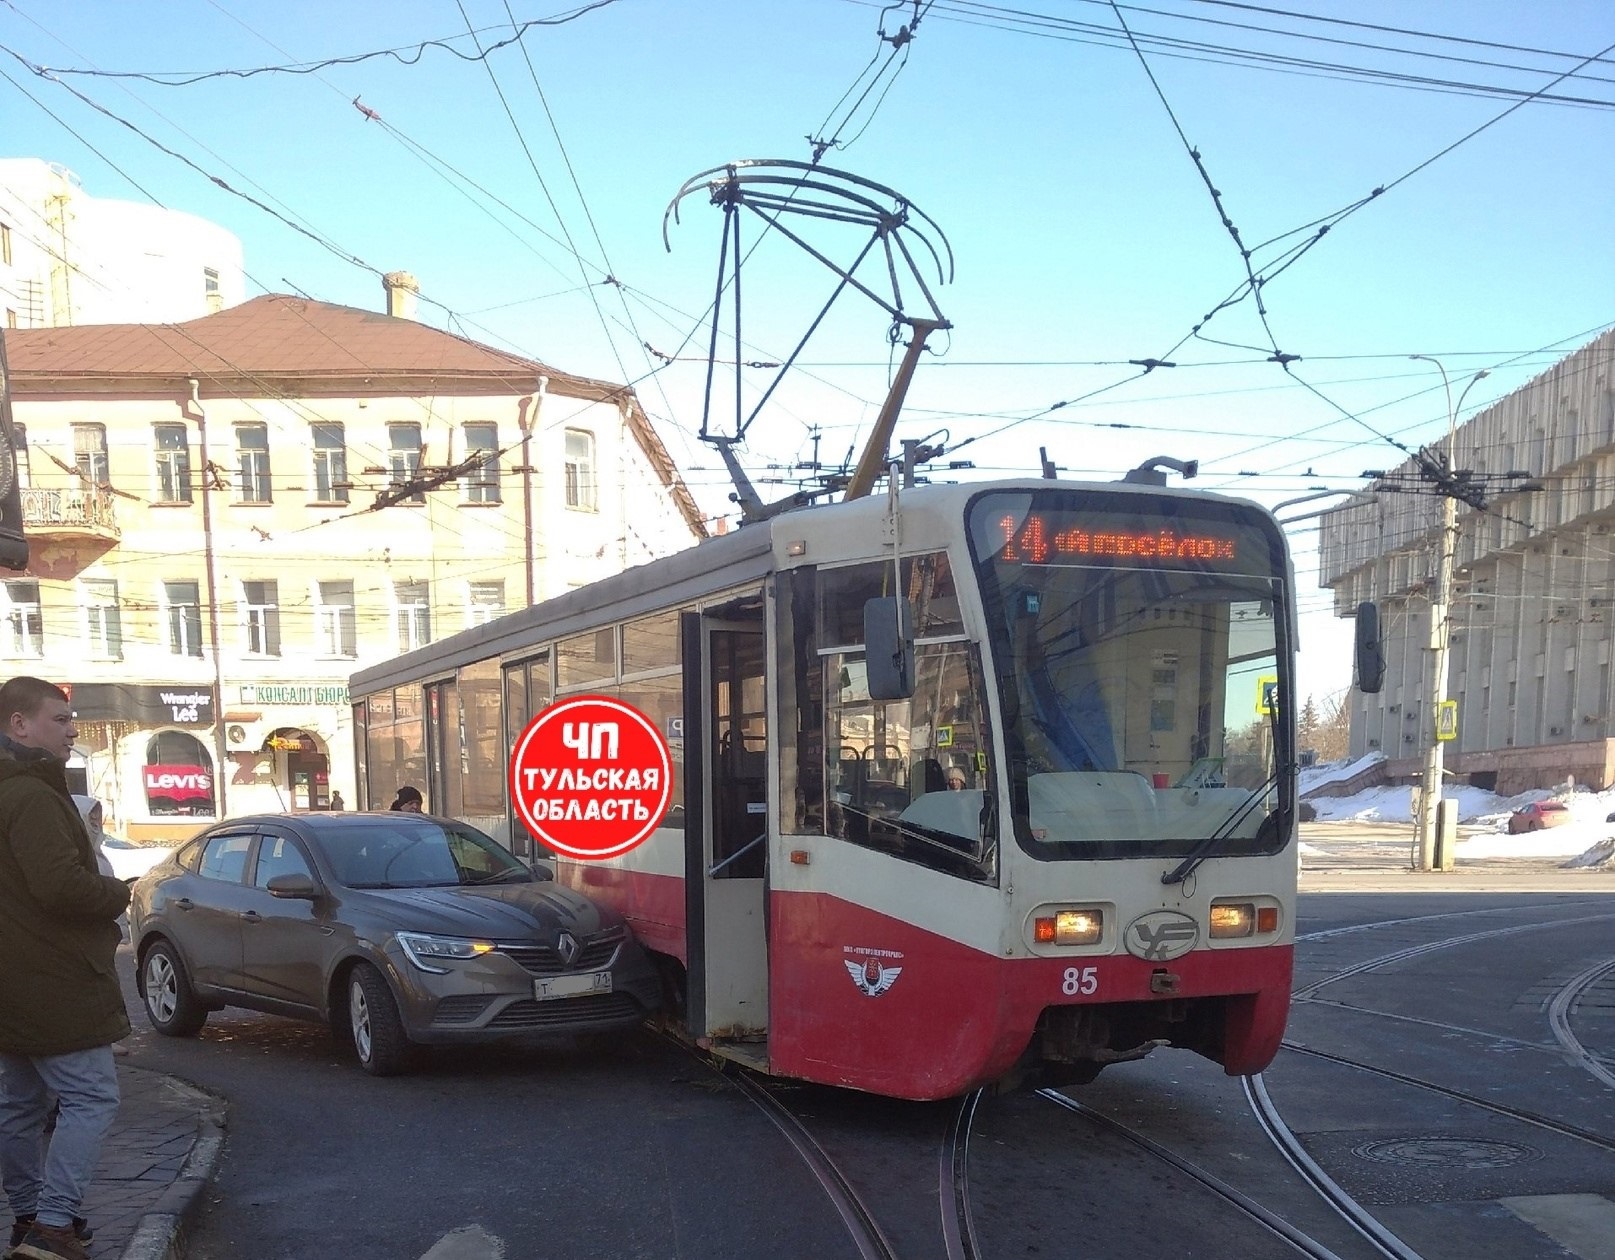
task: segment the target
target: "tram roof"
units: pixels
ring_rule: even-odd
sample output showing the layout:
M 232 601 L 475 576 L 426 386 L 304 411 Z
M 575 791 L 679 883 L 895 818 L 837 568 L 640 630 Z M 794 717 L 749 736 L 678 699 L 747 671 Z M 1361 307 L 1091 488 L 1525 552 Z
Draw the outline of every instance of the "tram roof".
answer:
M 464 665 L 520 652 L 539 643 L 592 629 L 604 622 L 626 620 L 690 602 L 762 578 L 772 569 L 770 529 L 764 524 L 706 540 L 673 555 L 616 573 L 596 582 L 514 612 L 355 673 L 351 677 L 350 694 L 360 695 L 446 673 Z
M 462 666 L 506 656 L 610 622 L 629 620 L 693 602 L 764 578 L 773 568 L 774 530 L 790 531 L 802 520 L 824 521 L 826 512 L 833 512 L 840 526 L 853 534 L 888 511 L 884 493 L 857 500 L 806 508 L 742 528 L 732 534 L 708 538 L 681 552 L 629 569 L 352 674 L 349 693 L 360 697 L 390 687 L 445 675 Z M 1120 481 L 1092 482 L 1020 478 L 921 486 L 903 492 L 904 508 L 953 517 L 972 496 L 989 491 L 1088 490 L 1116 494 L 1234 502 L 1262 511 L 1260 505 L 1231 496 L 1178 485 L 1160 486 Z

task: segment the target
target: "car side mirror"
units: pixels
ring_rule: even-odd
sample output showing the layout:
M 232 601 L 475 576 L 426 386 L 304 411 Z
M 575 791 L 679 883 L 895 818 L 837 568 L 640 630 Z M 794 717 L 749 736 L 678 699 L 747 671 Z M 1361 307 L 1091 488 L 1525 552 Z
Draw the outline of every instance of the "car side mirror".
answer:
M 534 862 L 531 867 L 534 877 L 541 881 L 554 881 L 554 873 L 553 868 L 541 862 Z
M 304 872 L 282 874 L 271 877 L 266 886 L 271 896 L 282 899 L 298 899 L 315 900 L 319 894 L 319 889 L 312 877 Z
M 866 682 L 869 697 L 874 700 L 898 700 L 912 698 L 915 689 L 912 614 L 908 599 L 900 597 L 876 597 L 865 602 L 863 615 L 865 648 Z

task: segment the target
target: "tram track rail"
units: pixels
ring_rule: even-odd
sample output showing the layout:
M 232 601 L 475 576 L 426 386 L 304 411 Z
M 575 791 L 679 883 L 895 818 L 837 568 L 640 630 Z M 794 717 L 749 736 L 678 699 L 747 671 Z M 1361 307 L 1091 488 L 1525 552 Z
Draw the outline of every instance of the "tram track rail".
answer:
M 976 1232 L 969 1197 L 969 1138 L 977 1111 L 986 1091 L 978 1088 L 961 1099 L 941 1146 L 939 1158 L 939 1205 L 943 1238 L 947 1260 L 982 1260 L 983 1255 Z
M 1612 920 L 1615 915 L 1606 913 L 1566 919 L 1556 919 L 1492 929 L 1426 942 L 1362 961 L 1292 990 L 1292 1000 L 1305 1001 L 1327 986 L 1392 964 L 1450 948 L 1529 932 Z
M 1082 1118 L 1091 1125 L 1124 1139 L 1156 1159 L 1169 1165 L 1218 1197 L 1289 1245 L 1299 1254 L 1315 1260 L 1341 1260 L 1340 1256 L 1326 1245 L 1291 1224 L 1282 1217 L 1202 1167 L 1142 1133 L 1052 1088 L 1036 1090 L 1038 1096 Z M 1328 1204 L 1355 1226 L 1359 1223 L 1342 1206 L 1342 1201 L 1364 1217 L 1367 1213 L 1336 1186 L 1335 1197 L 1318 1190 Z M 1384 1252 L 1398 1260 L 1422 1260 L 1415 1252 L 1405 1249 L 1398 1252 Z M 1319 1183 L 1308 1177 L 1309 1183 L 1319 1190 Z
M 1305 1149 L 1298 1137 L 1283 1120 L 1269 1094 L 1261 1074 L 1241 1078 L 1242 1088 L 1258 1124 L 1295 1171 L 1314 1188 L 1324 1201 L 1371 1245 L 1389 1260 L 1422 1260 L 1420 1254 L 1393 1233 L 1339 1185 Z
M 1287 1051 L 1352 1069 L 1436 1094 L 1514 1120 L 1615 1153 L 1615 1140 L 1592 1131 L 1519 1108 L 1485 1099 L 1390 1069 L 1366 1063 L 1343 1056 L 1285 1041 L 1282 1046 Z
M 873 1212 L 845 1174 L 796 1116 L 765 1087 L 743 1069 L 727 1076 L 747 1099 L 763 1112 L 786 1139 L 821 1186 L 843 1222 L 862 1260 L 899 1260 L 899 1254 L 883 1233 Z
M 1607 959 L 1589 967 L 1563 985 L 1550 1003 L 1548 1014 L 1550 1027 L 1556 1039 L 1571 1061 L 1610 1088 L 1615 1088 L 1615 1074 L 1595 1055 L 1583 1045 L 1570 1025 L 1570 1013 L 1584 993 L 1615 967 L 1615 959 Z

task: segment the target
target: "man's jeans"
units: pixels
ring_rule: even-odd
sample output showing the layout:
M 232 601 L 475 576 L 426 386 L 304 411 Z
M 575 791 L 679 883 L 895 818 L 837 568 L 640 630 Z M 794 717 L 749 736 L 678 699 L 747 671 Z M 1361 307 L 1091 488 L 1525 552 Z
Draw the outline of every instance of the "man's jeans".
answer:
M 0 1177 L 14 1216 L 36 1213 L 41 1224 L 70 1226 L 92 1179 L 103 1139 L 116 1114 L 119 1103 L 118 1081 L 110 1045 L 56 1056 L 27 1057 L 0 1052 Z M 61 1106 L 47 1152 L 43 1134 L 54 1098 Z

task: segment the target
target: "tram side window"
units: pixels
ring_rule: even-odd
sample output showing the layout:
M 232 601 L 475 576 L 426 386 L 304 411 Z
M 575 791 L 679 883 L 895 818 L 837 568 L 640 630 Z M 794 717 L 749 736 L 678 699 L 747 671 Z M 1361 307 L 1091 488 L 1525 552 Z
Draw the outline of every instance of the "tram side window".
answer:
M 551 686 L 549 657 L 547 652 L 537 658 L 504 667 L 504 691 L 505 755 L 499 764 L 502 771 L 531 718 L 548 706 L 551 696 Z M 519 856 L 532 857 L 538 848 L 532 837 L 516 818 L 507 798 L 506 805 L 506 834 L 509 838 L 509 845 Z M 501 775 L 500 790 L 504 791 L 504 781 Z
M 464 820 L 483 830 L 492 827 L 503 812 L 505 758 L 500 757 L 500 690 L 498 661 L 490 660 L 462 667 L 458 672 L 461 729 L 459 741 Z
M 672 789 L 668 811 L 660 823 L 660 827 L 683 830 L 685 823 L 684 796 L 684 752 L 682 735 L 675 735 L 682 727 L 683 682 L 681 674 L 676 672 L 656 677 L 641 677 L 624 682 L 614 691 L 617 698 L 639 710 L 668 738 L 672 761 Z
M 863 651 L 830 652 L 823 657 L 827 834 L 970 878 L 992 879 L 996 864 L 996 841 L 990 826 L 991 748 L 977 654 L 967 641 L 921 644 L 916 653 L 916 690 L 912 700 L 885 702 L 869 699 Z
M 368 807 L 383 810 L 398 788 L 408 784 L 427 789 L 426 758 L 421 688 L 417 685 L 375 694 L 367 699 L 366 747 Z
M 868 599 L 893 594 L 893 570 L 890 562 L 873 562 L 819 571 L 818 579 L 821 588 L 819 642 L 827 646 L 860 644 L 863 639 L 863 610 Z M 962 623 L 954 580 L 946 553 L 940 552 L 911 556 L 903 560 L 903 593 L 909 598 L 914 617 L 915 635 L 919 638 L 938 638 L 962 633 Z

